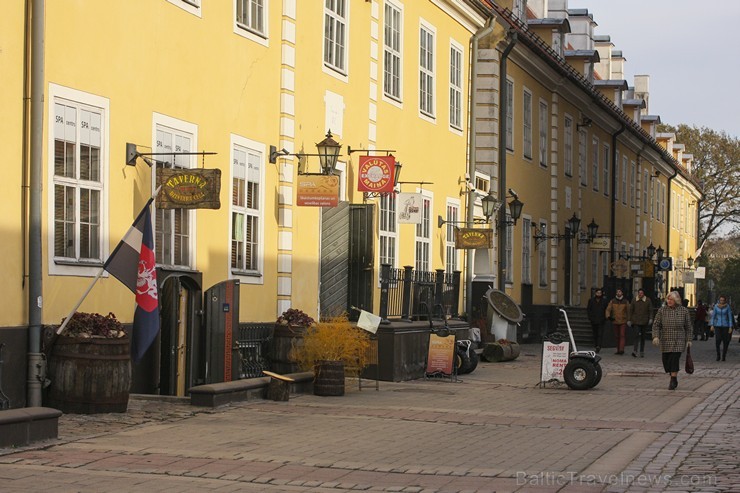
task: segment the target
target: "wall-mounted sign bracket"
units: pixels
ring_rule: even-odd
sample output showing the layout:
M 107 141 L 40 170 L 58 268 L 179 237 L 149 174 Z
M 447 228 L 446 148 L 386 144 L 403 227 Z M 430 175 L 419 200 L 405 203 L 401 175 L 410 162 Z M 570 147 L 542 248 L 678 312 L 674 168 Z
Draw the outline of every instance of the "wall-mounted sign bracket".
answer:
M 216 152 L 176 152 L 142 153 L 137 150 L 136 144 L 130 143 L 126 143 L 126 164 L 130 166 L 135 166 L 137 158 L 142 158 L 147 165 L 151 167 L 156 163 L 162 163 L 167 161 L 151 160 L 148 156 L 173 156 L 173 158 L 176 156 L 197 155 L 201 156 L 212 155 L 216 155 Z

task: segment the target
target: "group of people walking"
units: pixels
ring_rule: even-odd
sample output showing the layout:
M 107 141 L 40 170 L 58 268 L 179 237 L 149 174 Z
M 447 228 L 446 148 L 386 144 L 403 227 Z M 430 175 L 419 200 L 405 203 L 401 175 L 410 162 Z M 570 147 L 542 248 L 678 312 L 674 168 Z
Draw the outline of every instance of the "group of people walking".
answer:
M 614 299 L 609 300 L 605 298 L 603 290 L 597 289 L 587 305 L 587 313 L 592 328 L 595 350 L 598 354 L 601 349 L 604 325 L 607 320 L 611 321 L 615 337 L 617 355 L 624 355 L 627 331 L 630 326 L 635 334 L 632 357 L 644 357 L 645 341 L 651 331 L 653 344 L 661 349 L 664 371 L 670 375 L 669 390 L 675 390 L 678 385 L 677 376 L 682 352 L 691 347 L 692 340 L 707 340 L 714 334 L 717 351 L 717 361 L 725 361 L 728 347 L 735 324 L 735 318 L 725 296 L 720 296 L 718 303 L 710 310 L 699 300 L 693 322 L 686 302 L 676 290 L 667 295 L 665 304 L 658 309 L 653 317 L 652 301 L 647 297 L 643 289 L 639 289 L 637 295 L 631 302 L 626 299 L 622 289 L 617 289 Z

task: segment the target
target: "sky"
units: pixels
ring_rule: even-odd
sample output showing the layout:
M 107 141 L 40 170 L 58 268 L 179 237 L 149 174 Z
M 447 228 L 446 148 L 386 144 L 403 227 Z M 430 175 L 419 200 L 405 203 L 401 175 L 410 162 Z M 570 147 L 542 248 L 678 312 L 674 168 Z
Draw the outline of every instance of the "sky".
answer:
M 629 85 L 633 85 L 633 75 L 649 74 L 650 114 L 660 116 L 663 123 L 674 125 L 683 123 L 725 132 L 734 138 L 740 138 L 740 15 L 740 0 L 568 0 L 568 9 L 587 8 L 598 25 L 595 30 L 596 35 L 610 35 L 615 50 L 621 50 L 626 59 L 625 77 Z

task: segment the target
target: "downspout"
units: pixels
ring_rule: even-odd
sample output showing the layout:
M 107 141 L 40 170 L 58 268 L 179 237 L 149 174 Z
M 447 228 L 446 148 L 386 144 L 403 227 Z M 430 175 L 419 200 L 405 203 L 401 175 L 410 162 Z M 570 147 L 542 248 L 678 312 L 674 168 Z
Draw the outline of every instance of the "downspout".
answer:
M 503 228 L 507 228 L 506 221 L 506 197 L 507 193 L 506 176 L 506 135 L 507 131 L 506 120 L 506 106 L 508 95 L 506 80 L 507 74 L 507 63 L 508 57 L 518 39 L 518 33 L 515 31 L 510 31 L 511 36 L 509 43 L 503 52 L 500 60 L 499 83 L 500 87 L 499 92 L 500 95 L 499 104 L 499 185 L 498 196 L 501 203 L 498 210 L 499 218 L 499 223 Z M 504 257 L 505 253 L 507 232 L 498 230 L 498 284 L 499 290 L 505 293 L 505 278 Z
M 470 102 L 468 115 L 469 119 L 469 145 L 468 174 L 473 181 L 477 167 L 476 150 L 475 107 L 475 100 L 477 93 L 478 61 L 478 41 L 493 31 L 495 17 L 491 16 L 486 21 L 485 25 L 472 36 L 470 41 L 471 47 L 471 79 L 469 97 Z M 465 289 L 467 321 L 471 321 L 473 306 L 472 290 L 473 274 L 473 251 L 466 249 Z M 474 219 L 475 190 L 467 190 L 467 227 L 472 228 Z
M 45 75 L 44 71 L 45 53 L 44 42 L 45 30 L 45 0 L 32 0 L 31 19 L 31 108 L 29 188 L 29 300 L 28 315 L 29 319 L 28 342 L 27 407 L 42 406 L 41 392 L 42 384 L 45 378 L 45 364 L 41 352 L 42 288 L 41 204 L 42 200 L 43 138 L 44 91 Z
M 678 173 L 678 169 L 676 168 L 671 176 L 668 176 L 667 183 L 667 187 L 665 199 L 667 204 L 666 209 L 666 246 L 665 250 L 666 256 L 670 257 L 670 248 L 671 226 L 671 205 L 672 201 L 670 196 L 671 192 L 671 183 Z M 673 271 L 671 271 L 671 280 L 675 282 Z M 667 283 L 666 288 L 671 289 L 669 283 Z
M 620 134 L 624 132 L 625 128 L 624 124 L 620 124 L 620 129 L 611 135 L 611 159 L 612 163 L 611 178 L 611 188 L 610 193 L 611 197 L 610 212 L 610 266 L 616 259 L 615 245 L 616 223 L 616 205 L 617 201 L 616 192 L 616 180 L 618 176 L 616 159 L 617 149 L 617 139 Z

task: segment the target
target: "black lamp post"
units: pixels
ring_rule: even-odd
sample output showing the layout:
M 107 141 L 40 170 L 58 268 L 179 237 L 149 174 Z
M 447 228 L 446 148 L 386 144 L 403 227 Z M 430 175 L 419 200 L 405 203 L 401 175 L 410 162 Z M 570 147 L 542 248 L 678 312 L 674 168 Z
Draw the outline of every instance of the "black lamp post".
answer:
M 587 230 L 588 238 L 591 242 L 597 235 L 599 226 L 595 221 L 593 217 L 592 220 L 587 226 Z
M 574 212 L 573 216 L 566 222 L 565 247 L 565 262 L 564 297 L 565 305 L 568 306 L 571 304 L 571 282 L 572 260 L 572 245 L 571 240 L 577 237 L 577 234 L 580 227 L 581 220 Z
M 651 242 L 650 244 L 646 249 L 647 255 L 652 261 L 653 256 L 655 255 L 656 249 Z

